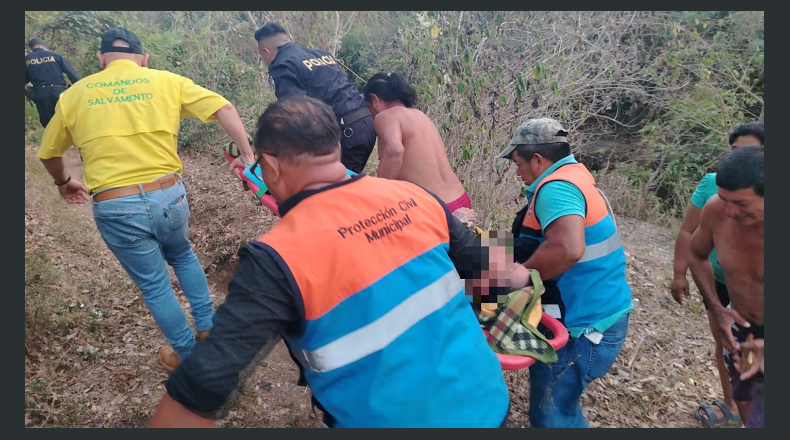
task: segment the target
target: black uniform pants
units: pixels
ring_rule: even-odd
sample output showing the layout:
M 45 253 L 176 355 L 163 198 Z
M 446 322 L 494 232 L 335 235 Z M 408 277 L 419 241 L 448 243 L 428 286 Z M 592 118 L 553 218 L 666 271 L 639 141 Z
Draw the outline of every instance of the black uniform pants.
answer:
M 341 146 L 342 148 L 341 161 L 347 169 L 359 173 L 363 171 L 375 145 L 376 141 L 376 134 L 372 117 L 368 116 L 348 126 L 341 126 Z
M 36 106 L 42 126 L 46 127 L 54 115 L 56 105 L 60 95 L 66 90 L 65 86 L 35 86 L 33 92 L 34 95 L 33 100 Z

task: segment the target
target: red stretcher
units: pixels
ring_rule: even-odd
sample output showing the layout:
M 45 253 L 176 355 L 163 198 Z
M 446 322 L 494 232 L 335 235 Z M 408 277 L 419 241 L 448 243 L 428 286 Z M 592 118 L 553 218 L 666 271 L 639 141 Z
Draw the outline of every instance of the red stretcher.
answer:
M 556 319 L 544 313 L 543 312 L 540 322 L 552 332 L 554 337 L 548 341 L 556 351 L 567 344 L 569 336 L 568 332 L 564 325 Z M 529 367 L 535 363 L 536 359 L 528 356 L 514 355 L 509 355 L 496 353 L 503 370 L 520 370 Z M 487 339 L 489 335 L 488 330 L 482 329 Z
M 257 179 L 251 167 L 256 166 L 255 162 L 246 168 L 239 166 L 236 168 L 239 170 L 242 180 L 259 201 L 277 216 L 279 217 L 278 205 L 274 197 L 269 194 L 265 194 L 267 189 L 261 180 Z M 223 151 L 225 158 L 231 163 L 236 159 L 227 151 Z
M 267 190 L 266 186 L 262 179 L 260 166 L 255 162 L 246 167 L 237 166 L 242 180 L 246 186 L 261 203 L 277 216 L 279 217 L 278 203 L 272 195 L 266 194 Z M 228 152 L 226 147 L 223 153 L 227 161 L 232 163 L 236 158 Z M 357 174 L 350 170 L 347 170 L 347 174 L 350 176 Z

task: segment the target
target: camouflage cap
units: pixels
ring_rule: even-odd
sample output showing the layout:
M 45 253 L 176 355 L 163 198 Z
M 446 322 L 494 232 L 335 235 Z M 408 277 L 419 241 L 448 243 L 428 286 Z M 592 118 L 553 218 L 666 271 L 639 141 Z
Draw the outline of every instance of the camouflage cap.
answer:
M 537 118 L 528 120 L 520 125 L 516 130 L 508 146 L 495 157 L 500 158 L 506 158 L 513 152 L 518 145 L 548 144 L 555 143 L 567 142 L 567 132 L 557 120 L 549 118 Z

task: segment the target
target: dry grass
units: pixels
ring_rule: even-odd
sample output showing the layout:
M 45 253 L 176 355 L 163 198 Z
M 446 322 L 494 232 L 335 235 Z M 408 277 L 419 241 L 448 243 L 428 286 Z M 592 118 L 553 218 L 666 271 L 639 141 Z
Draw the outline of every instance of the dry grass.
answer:
M 167 374 L 158 364 L 156 351 L 165 341 L 145 307 L 136 288 L 103 243 L 93 223 L 89 206 L 71 206 L 60 200 L 45 171 L 35 158 L 33 146 L 26 148 L 26 224 L 25 229 L 26 287 L 25 426 L 139 427 L 146 424 L 163 393 Z M 668 295 L 673 234 L 662 227 L 617 217 L 628 254 L 628 275 L 637 303 L 623 351 L 611 374 L 591 386 L 582 401 L 591 426 L 620 426 L 700 427 L 692 413 L 699 402 L 709 401 L 720 393 L 712 356 L 713 345 L 699 301 L 679 308 Z M 216 152 L 206 151 L 184 156 L 185 179 L 193 215 L 190 221 L 192 242 L 208 274 L 212 294 L 217 304 L 222 303 L 238 247 L 265 232 L 276 219 L 249 197 L 227 172 L 225 162 Z M 297 370 L 281 343 L 247 382 L 238 402 L 219 426 L 236 427 L 322 427 L 320 412 L 312 413 L 308 390 L 296 386 Z M 510 426 L 528 426 L 528 372 L 507 372 L 513 410 Z M 76 348 L 90 345 L 99 349 L 95 354 L 79 354 Z M 79 157 L 71 151 L 67 157 L 71 167 L 79 167 Z M 375 169 L 375 152 L 368 169 Z M 181 293 L 173 276 L 175 291 Z
M 68 205 L 60 199 L 43 167 L 35 157 L 35 147 L 26 147 L 26 215 L 25 238 L 26 278 L 25 427 L 141 427 L 145 425 L 164 392 L 167 373 L 157 362 L 157 349 L 166 342 L 144 305 L 138 290 L 106 247 L 95 227 L 89 206 Z M 222 303 L 238 247 L 268 229 L 274 218 L 253 201 L 225 171 L 227 166 L 221 156 L 206 154 L 185 158 L 185 180 L 192 207 L 191 236 L 196 252 L 207 271 L 212 296 L 217 304 Z M 320 426 L 320 416 L 312 415 L 308 392 L 294 384 L 299 374 L 281 344 L 250 379 L 237 406 L 219 426 L 294 427 Z M 65 157 L 72 173 L 80 168 L 79 156 L 72 150 Z M 184 309 L 189 309 L 174 277 L 170 277 Z

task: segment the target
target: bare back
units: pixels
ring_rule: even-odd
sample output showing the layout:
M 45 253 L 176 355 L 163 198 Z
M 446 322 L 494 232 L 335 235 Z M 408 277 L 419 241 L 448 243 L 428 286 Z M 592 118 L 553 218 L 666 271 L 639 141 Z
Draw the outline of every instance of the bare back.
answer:
M 718 261 L 724 271 L 727 286 L 733 309 L 737 311 L 743 318 L 756 325 L 764 326 L 764 228 L 745 227 L 726 215 L 724 202 L 716 196 L 710 200 L 712 238 L 717 251 Z
M 450 166 L 444 144 L 438 131 L 432 120 L 419 110 L 402 106 L 396 106 L 383 111 L 377 115 L 375 120 L 379 142 L 379 155 L 382 161 L 386 159 L 386 151 L 382 151 L 382 146 L 385 150 L 392 140 L 387 138 L 393 131 L 391 126 L 397 125 L 401 135 L 400 141 L 403 146 L 403 154 L 402 165 L 396 178 L 417 184 L 434 193 L 446 203 L 452 202 L 464 194 L 464 188 Z M 385 123 L 388 129 L 379 129 Z

